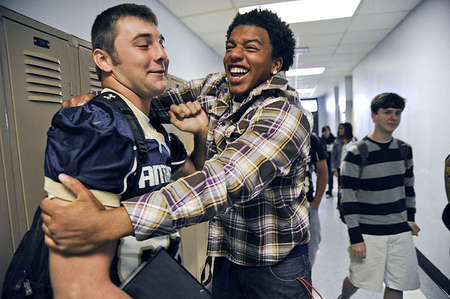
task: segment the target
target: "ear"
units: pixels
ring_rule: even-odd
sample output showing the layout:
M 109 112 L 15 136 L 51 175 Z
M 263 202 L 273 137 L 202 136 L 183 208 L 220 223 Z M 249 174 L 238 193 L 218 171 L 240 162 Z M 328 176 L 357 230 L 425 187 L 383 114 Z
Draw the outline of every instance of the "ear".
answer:
M 271 74 L 274 75 L 280 71 L 283 65 L 283 60 L 280 56 L 280 58 L 273 59 L 272 62 Z
M 107 52 L 101 49 L 97 48 L 93 50 L 93 59 L 97 67 L 101 69 L 103 72 L 107 73 L 112 72 L 113 63 L 112 62 L 111 58 Z
M 377 115 L 373 112 L 371 112 L 371 117 L 374 122 L 375 122 L 375 117 Z

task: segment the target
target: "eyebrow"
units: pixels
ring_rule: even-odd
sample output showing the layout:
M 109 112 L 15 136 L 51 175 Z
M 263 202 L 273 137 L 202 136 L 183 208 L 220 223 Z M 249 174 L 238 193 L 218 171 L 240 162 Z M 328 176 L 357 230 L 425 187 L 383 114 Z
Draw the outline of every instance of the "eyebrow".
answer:
M 244 40 L 244 44 L 246 44 L 250 43 L 255 42 L 261 45 L 263 45 L 263 44 L 260 40 L 256 39 L 250 39 L 248 40 Z M 227 40 L 226 43 L 234 43 L 235 45 L 235 41 L 234 40 L 230 38 L 230 39 Z
M 153 36 L 152 34 L 147 33 L 144 33 L 136 35 L 132 40 L 133 40 L 133 41 L 138 39 L 141 38 L 147 38 L 151 39 Z

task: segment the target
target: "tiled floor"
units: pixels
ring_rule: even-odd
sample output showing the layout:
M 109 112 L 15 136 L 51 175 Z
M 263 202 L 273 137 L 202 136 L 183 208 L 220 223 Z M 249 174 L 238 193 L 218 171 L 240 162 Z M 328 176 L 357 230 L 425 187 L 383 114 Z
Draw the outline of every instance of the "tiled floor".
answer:
M 316 258 L 316 262 L 312 270 L 313 285 L 318 289 L 323 298 L 330 299 L 337 298 L 340 293 L 343 280 L 348 273 L 349 260 L 347 250 L 349 244 L 346 226 L 340 221 L 336 207 L 336 198 L 326 198 L 324 197 L 320 206 L 319 213 L 322 231 L 322 241 Z M 421 280 L 422 290 L 413 291 L 404 293 L 404 299 L 421 299 L 425 298 L 432 299 L 442 299 L 447 298 L 422 271 L 420 275 Z M 352 298 L 357 299 L 368 299 L 383 298 L 383 293 L 374 293 L 362 290 L 358 290 Z M 426 292 L 423 287 L 427 288 Z M 315 298 L 320 298 L 316 295 Z M 423 294 L 427 294 L 427 297 Z

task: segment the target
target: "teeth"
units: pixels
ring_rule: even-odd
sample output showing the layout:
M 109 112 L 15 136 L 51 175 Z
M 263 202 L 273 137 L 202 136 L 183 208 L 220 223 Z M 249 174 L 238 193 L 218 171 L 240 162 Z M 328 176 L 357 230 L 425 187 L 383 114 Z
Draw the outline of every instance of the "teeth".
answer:
M 240 67 L 233 67 L 230 69 L 230 73 L 239 74 L 244 74 L 248 72 L 248 70 L 244 68 Z

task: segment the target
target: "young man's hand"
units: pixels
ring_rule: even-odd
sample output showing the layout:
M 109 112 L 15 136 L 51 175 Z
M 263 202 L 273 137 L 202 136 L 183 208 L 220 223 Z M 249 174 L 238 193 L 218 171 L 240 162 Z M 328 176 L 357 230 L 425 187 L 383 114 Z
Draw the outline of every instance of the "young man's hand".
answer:
M 364 242 L 360 242 L 360 243 L 353 244 L 351 245 L 352 255 L 360 259 L 364 259 L 366 256 L 366 247 Z
M 420 230 L 419 226 L 414 222 L 410 221 L 408 221 L 408 225 L 411 227 L 412 235 L 418 236 L 418 234 Z
M 179 129 L 183 131 L 192 133 L 196 135 L 206 135 L 208 128 L 209 121 L 208 117 L 200 105 L 198 101 L 188 102 L 184 104 L 175 105 L 171 105 L 169 113 L 171 123 Z
M 51 248 L 66 254 L 81 254 L 90 252 L 111 241 L 116 240 L 123 236 L 133 234 L 133 228 L 125 208 L 117 208 L 106 210 L 104 206 L 76 179 L 65 175 L 60 175 L 59 180 L 77 196 L 77 200 L 67 205 L 62 206 L 47 198 L 41 201 L 42 216 L 43 222 L 42 228 L 45 234 L 45 244 Z

